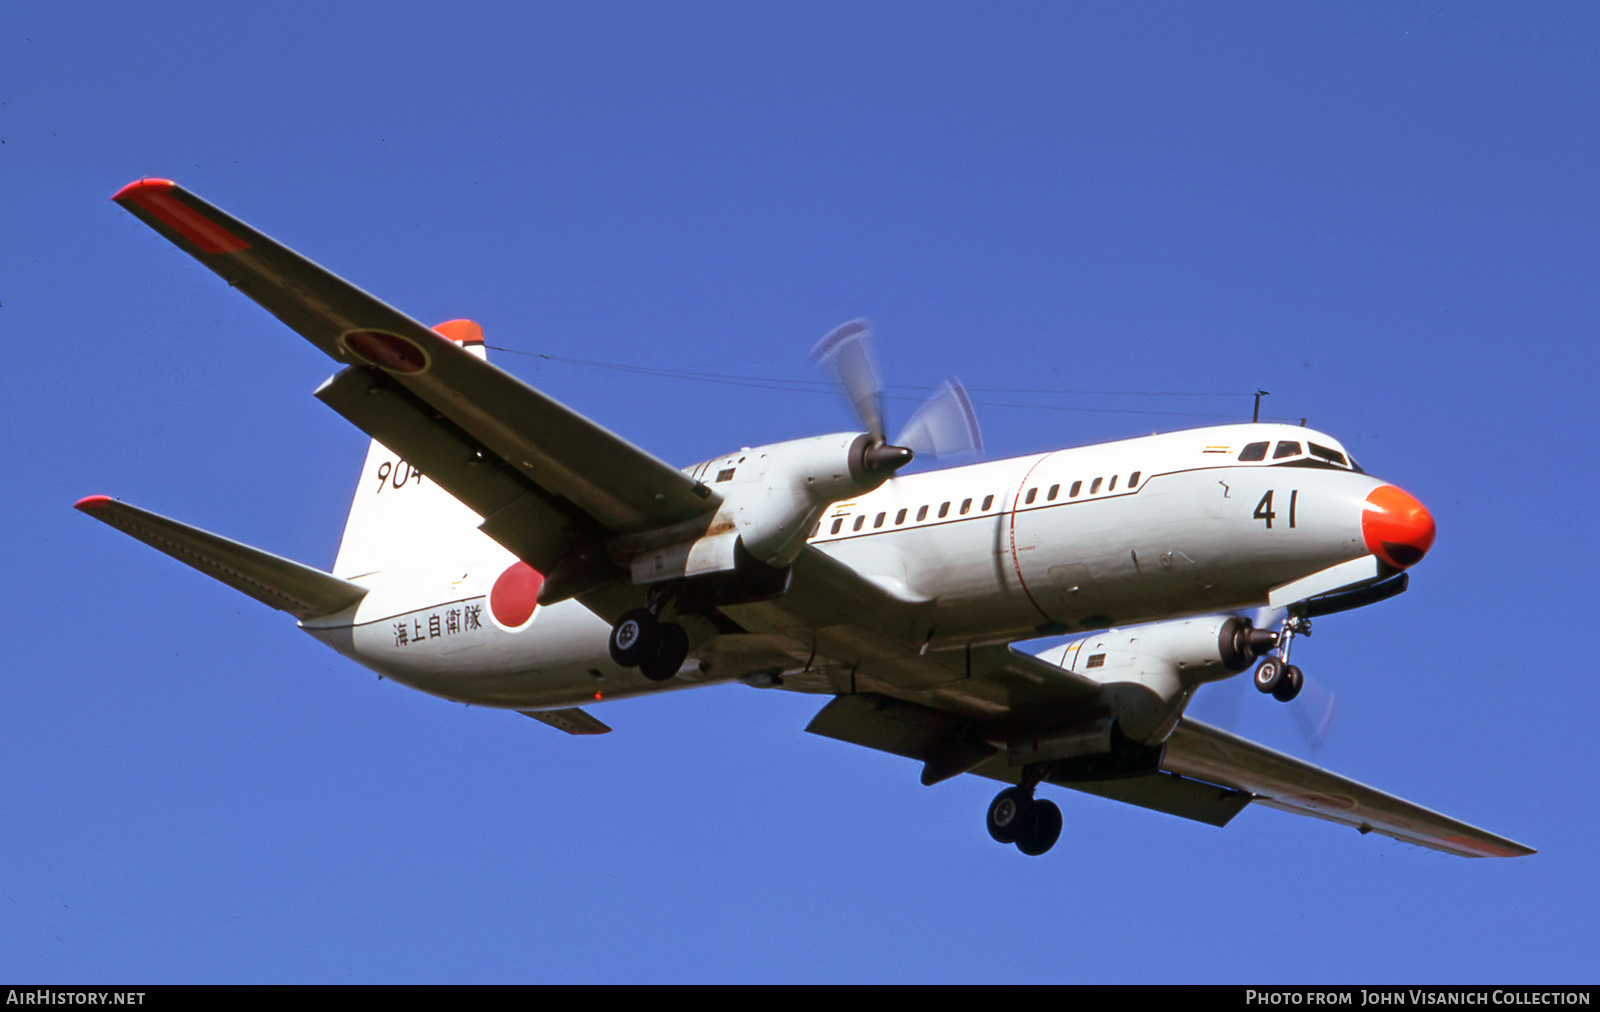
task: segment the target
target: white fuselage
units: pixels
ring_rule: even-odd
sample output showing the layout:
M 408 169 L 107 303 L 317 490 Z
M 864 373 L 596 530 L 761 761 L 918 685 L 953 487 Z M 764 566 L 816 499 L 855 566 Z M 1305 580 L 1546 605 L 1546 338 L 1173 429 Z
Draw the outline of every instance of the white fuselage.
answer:
M 1339 442 L 1306 428 L 1253 423 L 1189 430 L 896 477 L 871 493 L 829 507 L 809 540 L 814 546 L 901 600 L 923 603 L 931 648 L 1018 639 L 1263 606 L 1271 589 L 1368 553 L 1362 526 L 1366 498 L 1384 483 L 1349 467 L 1330 466 L 1304 452 L 1312 442 L 1342 454 Z M 523 709 L 561 707 L 697 684 L 692 663 L 680 677 L 659 684 L 613 664 L 607 652 L 608 624 L 574 600 L 540 608 L 516 629 L 498 622 L 489 594 L 514 557 L 484 537 L 476 563 L 428 563 L 409 570 L 388 569 L 360 579 L 372 592 L 353 610 L 302 626 L 334 648 L 403 683 L 453 700 Z M 1301 454 L 1241 462 L 1241 449 L 1258 443 L 1300 443 Z M 738 458 L 737 454 L 689 469 L 696 476 Z M 723 681 L 748 674 L 719 665 L 713 680 Z

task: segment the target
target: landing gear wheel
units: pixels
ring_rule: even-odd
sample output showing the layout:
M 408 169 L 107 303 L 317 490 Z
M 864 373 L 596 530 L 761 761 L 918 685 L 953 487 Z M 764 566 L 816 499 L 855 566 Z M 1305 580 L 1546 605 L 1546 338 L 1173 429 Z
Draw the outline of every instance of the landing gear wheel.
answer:
M 1283 679 L 1284 667 L 1283 663 L 1277 658 L 1270 657 L 1263 660 L 1258 666 L 1254 675 L 1254 684 L 1259 691 L 1264 694 L 1275 694 Z
M 994 840 L 1003 844 L 1015 843 L 1020 837 L 1028 821 L 1028 812 L 1034 803 L 1022 789 L 1014 787 L 1002 791 L 996 796 L 989 807 L 986 820 L 989 833 Z
M 689 645 L 688 635 L 681 626 L 671 623 L 661 623 L 656 626 L 655 638 L 656 644 L 655 652 L 640 663 L 641 674 L 654 681 L 664 681 L 673 677 L 682 666 L 687 656 Z
M 1023 825 L 1023 831 L 1015 844 L 1021 852 L 1030 856 L 1039 856 L 1050 850 L 1058 840 L 1063 826 L 1063 819 L 1060 810 L 1053 802 L 1046 800 L 1034 800 L 1029 807 Z
M 608 645 L 611 658 L 617 665 L 628 668 L 637 667 L 656 653 L 659 624 L 653 614 L 646 609 L 634 609 L 624 614 L 612 630 Z
M 1272 691 L 1272 696 L 1281 702 L 1288 702 L 1296 698 L 1304 684 L 1304 676 L 1300 669 L 1293 665 L 1288 665 L 1283 669 L 1282 676 L 1278 684 Z

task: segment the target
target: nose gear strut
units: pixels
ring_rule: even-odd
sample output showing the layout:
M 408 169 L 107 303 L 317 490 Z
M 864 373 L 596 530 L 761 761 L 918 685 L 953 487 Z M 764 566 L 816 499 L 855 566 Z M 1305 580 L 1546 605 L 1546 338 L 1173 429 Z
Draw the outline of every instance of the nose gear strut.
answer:
M 1255 670 L 1254 683 L 1260 692 L 1271 695 L 1281 702 L 1288 702 L 1297 697 L 1304 684 L 1304 676 L 1299 668 L 1289 663 L 1291 645 L 1295 634 L 1311 636 L 1311 623 L 1309 618 L 1298 616 L 1287 620 L 1278 639 L 1279 656 L 1265 658 Z

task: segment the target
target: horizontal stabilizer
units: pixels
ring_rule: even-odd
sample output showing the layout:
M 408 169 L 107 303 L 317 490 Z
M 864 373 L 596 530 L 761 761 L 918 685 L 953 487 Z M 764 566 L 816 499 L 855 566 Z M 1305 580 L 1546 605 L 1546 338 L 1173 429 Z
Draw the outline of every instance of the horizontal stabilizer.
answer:
M 517 711 L 526 716 L 572 735 L 593 735 L 609 733 L 613 729 L 580 708 L 571 708 L 543 711 Z
M 1374 832 L 1406 842 L 1466 857 L 1507 857 L 1533 854 L 1535 850 L 1393 796 L 1221 730 L 1185 717 L 1168 739 L 1162 766 L 1165 770 L 1250 793 L 1255 803 L 1351 826 L 1363 833 Z
M 302 621 L 339 612 L 360 601 L 368 589 L 319 570 L 158 515 L 98 494 L 76 502 L 75 508 L 151 546 L 209 576 L 276 609 L 287 612 Z

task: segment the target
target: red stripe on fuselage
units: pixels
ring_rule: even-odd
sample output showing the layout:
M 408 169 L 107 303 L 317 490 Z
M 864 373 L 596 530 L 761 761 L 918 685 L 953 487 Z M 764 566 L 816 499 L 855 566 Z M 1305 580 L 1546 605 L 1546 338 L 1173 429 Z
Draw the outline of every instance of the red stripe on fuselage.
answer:
M 1040 456 L 1027 470 L 1018 485 L 1009 515 L 1009 528 L 1010 554 L 1017 580 L 1029 602 L 1047 621 L 1054 622 L 1059 621 L 1041 607 L 1026 583 L 1018 556 L 1016 541 L 1016 517 L 1023 491 L 1031 474 L 1054 453 L 1047 453 Z

